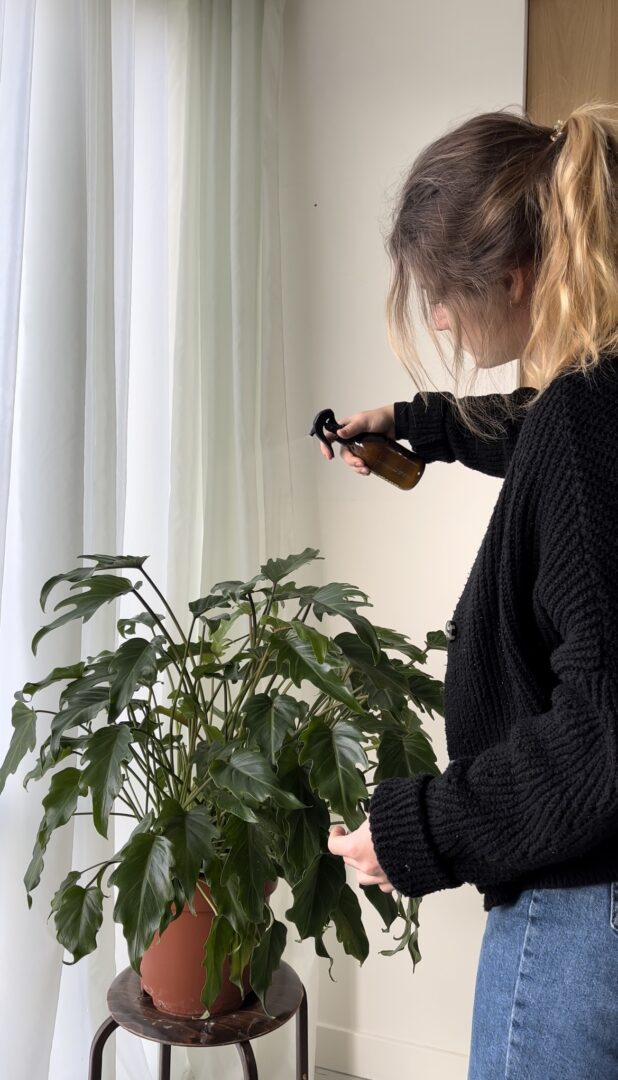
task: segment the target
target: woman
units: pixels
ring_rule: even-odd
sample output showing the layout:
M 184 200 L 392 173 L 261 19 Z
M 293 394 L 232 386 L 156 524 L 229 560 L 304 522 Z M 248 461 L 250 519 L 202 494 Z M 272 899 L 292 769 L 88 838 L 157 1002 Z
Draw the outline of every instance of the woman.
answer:
M 421 366 L 414 348 L 409 302 L 414 292 L 433 341 L 441 329 L 451 333 L 456 383 L 467 351 L 476 371 L 520 359 L 521 387 L 510 394 L 468 395 L 420 391 L 414 399 L 347 416 L 341 435 L 371 430 L 406 439 L 426 461 L 455 461 L 505 479 L 480 548 L 447 628 L 447 664 L 444 689 L 448 766 L 441 775 L 387 778 L 375 786 L 366 822 L 348 835 L 339 825 L 330 832 L 329 849 L 358 871 L 358 882 L 416 897 L 467 882 L 476 885 L 488 913 L 476 981 L 468 1079 L 473 1080 L 610 1080 L 618 1078 L 618 416 L 618 117 L 615 105 L 584 104 L 552 129 L 503 111 L 475 116 L 425 149 L 404 181 L 387 244 L 394 271 L 387 302 L 388 339 L 415 376 Z M 342 446 L 342 459 L 363 476 L 369 469 Z

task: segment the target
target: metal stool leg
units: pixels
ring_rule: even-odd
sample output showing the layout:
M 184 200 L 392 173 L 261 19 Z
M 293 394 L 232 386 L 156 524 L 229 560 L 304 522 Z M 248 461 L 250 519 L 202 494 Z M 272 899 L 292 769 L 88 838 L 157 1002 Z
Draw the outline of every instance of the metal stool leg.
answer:
M 91 1047 L 89 1069 L 89 1080 L 101 1080 L 102 1070 L 102 1057 L 104 1045 L 109 1037 L 115 1030 L 118 1026 L 117 1022 L 110 1016 L 101 1024 L 94 1037 Z
M 159 1080 L 170 1080 L 171 1060 L 171 1045 L 162 1043 L 160 1046 L 159 1063 Z
M 308 1080 L 308 1027 L 307 998 L 305 989 L 303 985 L 303 992 L 301 1002 L 297 1013 L 296 1026 L 296 1050 L 297 1072 L 297 1080 Z
M 243 1071 L 243 1080 L 258 1080 L 257 1068 L 253 1052 L 250 1041 L 237 1042 L 236 1045 L 241 1059 Z

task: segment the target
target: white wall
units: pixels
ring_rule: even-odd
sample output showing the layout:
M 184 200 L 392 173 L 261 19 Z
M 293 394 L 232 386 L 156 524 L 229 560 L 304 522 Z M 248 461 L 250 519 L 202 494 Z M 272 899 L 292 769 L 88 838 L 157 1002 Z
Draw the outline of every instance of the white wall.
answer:
M 284 327 L 293 463 L 300 494 L 298 544 L 320 547 L 324 580 L 349 581 L 368 593 L 374 606 L 366 611 L 373 620 L 400 630 L 421 646 L 428 630 L 443 628 L 456 604 L 502 483 L 456 464 L 430 464 L 417 488 L 406 494 L 376 477 L 358 477 L 337 458 L 328 463 L 307 433 L 317 410 L 331 406 L 337 417 L 412 396 L 414 385 L 387 345 L 383 315 L 389 268 L 380 231 L 388 199 L 422 146 L 474 113 L 507 106 L 519 111 L 524 100 L 526 0 L 337 0 L 286 0 L 282 102 L 281 178 Z M 373 909 L 362 900 L 372 953 L 362 967 L 347 957 L 330 929 L 325 942 L 335 958 L 333 983 L 322 960 L 316 1065 L 376 1080 L 413 1077 L 423 1080 L 465 1080 L 477 958 L 485 919 L 480 895 L 471 885 L 426 896 L 420 906 L 422 960 L 413 974 L 409 955 L 379 956 L 395 942 L 382 932 Z M 441 769 L 448 763 L 441 722 L 427 719 Z M 513 364 L 490 383 L 479 383 L 479 392 L 518 385 Z M 443 678 L 444 654 L 435 653 L 428 670 Z M 450 389 L 436 358 L 430 370 L 438 386 Z M 432 344 L 427 340 L 424 362 L 432 362 Z M 356 872 L 348 869 L 348 880 L 356 889 Z

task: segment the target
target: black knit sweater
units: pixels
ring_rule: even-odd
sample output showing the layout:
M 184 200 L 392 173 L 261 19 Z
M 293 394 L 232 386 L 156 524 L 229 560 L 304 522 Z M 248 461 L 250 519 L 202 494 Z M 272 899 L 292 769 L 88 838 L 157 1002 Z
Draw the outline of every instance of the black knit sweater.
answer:
M 410 898 L 471 882 L 484 897 L 484 909 L 515 900 L 523 889 L 618 881 L 618 357 L 605 355 L 599 367 L 587 373 L 570 371 L 555 378 L 537 402 L 497 440 L 481 441 L 463 427 L 452 406 L 453 396 L 430 392 L 427 410 L 419 393 L 411 402 L 395 402 L 395 432 L 428 462 L 457 460 L 469 467 L 504 479 L 486 531 L 454 611 L 444 679 L 445 727 L 449 764 L 440 775 L 417 774 L 409 778 L 387 778 L 376 785 L 369 806 L 369 824 L 378 862 L 396 889 Z M 520 401 L 536 392 L 524 386 L 513 393 Z M 484 395 L 490 405 L 502 395 Z

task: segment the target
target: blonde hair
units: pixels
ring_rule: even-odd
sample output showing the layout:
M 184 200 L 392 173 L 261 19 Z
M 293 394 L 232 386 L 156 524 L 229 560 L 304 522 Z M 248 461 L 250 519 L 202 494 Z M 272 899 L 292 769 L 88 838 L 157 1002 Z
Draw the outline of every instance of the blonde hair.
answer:
M 575 369 L 589 372 L 618 347 L 618 215 L 617 211 L 618 105 L 594 100 L 576 108 L 559 127 L 550 128 L 505 110 L 476 115 L 426 147 L 417 157 L 398 194 L 385 246 L 393 265 L 386 305 L 387 336 L 392 350 L 407 369 L 424 399 L 419 370 L 427 374 L 415 343 L 411 300 L 416 299 L 424 325 L 455 384 L 455 405 L 464 424 L 480 436 L 500 433 L 500 418 L 486 410 L 482 397 L 458 397 L 465 362 L 462 344 L 462 320 L 472 319 L 486 348 L 510 314 L 503 278 L 516 267 L 531 268 L 530 335 L 520 359 L 520 383 L 536 387 L 538 392 L 523 404 L 514 405 L 505 393 L 503 418 L 532 407 L 553 379 Z M 431 302 L 438 298 L 448 305 L 453 342 L 452 368 L 445 357 L 431 320 Z M 477 366 L 471 373 L 472 385 L 478 374 Z

